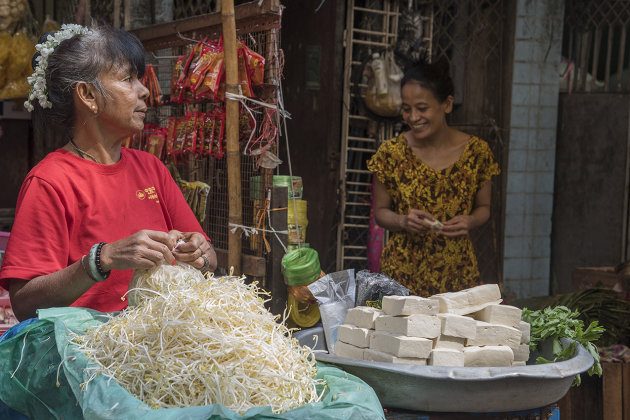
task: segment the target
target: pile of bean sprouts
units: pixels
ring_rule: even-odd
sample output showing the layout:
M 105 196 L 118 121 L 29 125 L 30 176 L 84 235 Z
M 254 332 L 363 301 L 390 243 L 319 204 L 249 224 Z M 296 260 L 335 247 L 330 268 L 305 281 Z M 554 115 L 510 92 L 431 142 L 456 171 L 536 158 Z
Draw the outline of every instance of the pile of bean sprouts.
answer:
M 190 266 L 180 264 L 173 266 L 165 265 L 134 275 L 129 294 L 130 304 L 128 308 L 83 335 L 73 335 L 72 341 L 94 364 L 87 367 L 89 378 L 82 385 L 84 390 L 97 375 L 104 375 L 116 381 L 129 392 L 152 408 L 186 407 L 219 403 L 241 415 L 251 407 L 269 406 L 276 414 L 322 399 L 316 389 L 317 385 L 324 385 L 324 381 L 315 379 L 315 359 L 309 347 L 299 345 L 285 325 L 264 307 L 264 292 L 254 283 L 246 285 L 244 277 L 226 276 L 218 278 L 206 277 Z

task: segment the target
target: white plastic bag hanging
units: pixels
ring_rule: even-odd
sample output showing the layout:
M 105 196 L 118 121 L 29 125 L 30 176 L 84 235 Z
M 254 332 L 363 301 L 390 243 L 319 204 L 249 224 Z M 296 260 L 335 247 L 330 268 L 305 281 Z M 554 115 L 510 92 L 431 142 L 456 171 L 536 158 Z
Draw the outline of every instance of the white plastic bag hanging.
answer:
M 394 117 L 399 115 L 402 104 L 400 90 L 400 82 L 403 76 L 403 72 L 395 62 L 393 52 L 388 49 L 383 57 L 378 53 L 374 53 L 371 60 L 368 64 L 370 70 L 367 84 L 368 84 L 365 96 L 366 105 L 371 111 L 380 116 L 387 117 Z

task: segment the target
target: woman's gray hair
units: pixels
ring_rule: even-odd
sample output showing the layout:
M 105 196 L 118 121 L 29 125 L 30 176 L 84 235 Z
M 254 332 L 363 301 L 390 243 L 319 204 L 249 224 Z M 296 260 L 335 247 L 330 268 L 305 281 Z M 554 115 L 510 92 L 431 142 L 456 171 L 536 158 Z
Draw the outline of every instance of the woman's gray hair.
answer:
M 49 130 L 51 124 L 56 129 L 62 131 L 64 137 L 71 137 L 71 128 L 75 125 L 75 113 L 73 91 L 78 83 L 84 82 L 94 87 L 106 101 L 107 94 L 100 79 L 100 75 L 116 66 L 128 67 L 130 72 L 134 73 L 141 77 L 144 73 L 144 49 L 142 44 L 136 36 L 126 31 L 107 26 L 90 27 L 90 32 L 75 36 L 60 43 L 49 57 L 45 74 L 48 100 L 52 103 L 52 108 L 43 108 L 36 103 L 33 116 L 36 130 Z M 44 41 L 49 33 L 40 36 L 40 42 Z M 35 64 L 35 59 L 39 53 L 35 54 L 31 63 Z

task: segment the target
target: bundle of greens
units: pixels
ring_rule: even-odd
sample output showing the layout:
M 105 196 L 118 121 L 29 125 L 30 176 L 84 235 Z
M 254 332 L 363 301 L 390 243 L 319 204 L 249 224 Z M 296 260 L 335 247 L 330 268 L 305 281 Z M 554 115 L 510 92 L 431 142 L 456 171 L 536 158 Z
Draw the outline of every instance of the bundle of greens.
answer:
M 599 347 L 608 346 L 616 344 L 622 344 L 630 346 L 630 301 L 626 300 L 617 292 L 611 289 L 601 288 L 597 287 L 558 296 L 552 306 L 564 306 L 579 313 L 579 317 L 587 325 L 596 320 L 600 326 L 604 326 L 605 330 L 595 345 Z
M 588 370 L 588 374 L 601 376 L 602 372 L 598 350 L 594 342 L 598 340 L 605 329 L 598 325 L 598 321 L 592 321 L 585 330 L 583 320 L 579 319 L 580 314 L 576 311 L 572 311 L 564 306 L 557 306 L 552 308 L 548 307 L 542 310 L 533 311 L 523 308 L 522 320 L 529 323 L 531 327 L 530 346 L 530 351 L 540 351 L 540 344 L 551 339 L 552 345 L 553 361 L 542 357 L 537 357 L 536 364 L 550 363 L 569 359 L 574 356 L 576 349 L 575 343 L 579 343 L 590 353 L 594 360 L 593 366 Z M 565 338 L 573 340 L 570 344 L 563 348 L 560 338 Z M 577 387 L 581 382 L 580 375 L 576 375 L 573 385 Z

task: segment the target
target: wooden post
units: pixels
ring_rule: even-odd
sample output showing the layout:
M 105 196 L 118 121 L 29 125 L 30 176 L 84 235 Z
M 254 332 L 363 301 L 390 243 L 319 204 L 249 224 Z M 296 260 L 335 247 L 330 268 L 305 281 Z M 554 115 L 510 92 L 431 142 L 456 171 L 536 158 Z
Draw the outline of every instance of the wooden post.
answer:
M 603 372 L 602 376 L 603 384 L 602 390 L 603 402 L 603 419 L 608 420 L 623 420 L 623 400 L 622 377 L 622 363 L 602 362 L 602 368 Z
M 286 308 L 288 293 L 281 270 L 281 264 L 284 253 L 284 249 L 273 233 L 270 237 L 272 250 L 271 255 L 272 256 L 271 265 L 268 269 L 269 284 L 268 289 L 271 295 L 271 301 L 270 308 L 271 312 L 277 315 L 281 315 Z M 270 212 L 270 223 L 276 231 L 287 231 L 287 225 L 288 188 L 284 186 L 272 186 L 271 205 L 271 209 L 286 209 L 284 210 L 276 210 Z M 287 243 L 288 238 L 286 234 L 278 234 L 281 240 Z
M 241 167 L 238 137 L 239 102 L 235 100 L 226 98 L 226 153 L 228 177 L 228 199 L 229 223 L 242 225 L 242 210 Z M 221 0 L 221 6 L 224 52 L 224 62 L 226 74 L 226 92 L 238 95 L 238 77 L 235 18 L 233 0 Z M 233 267 L 235 275 L 241 275 L 241 264 L 242 244 L 239 230 L 234 233 L 230 230 L 228 241 L 228 269 Z

